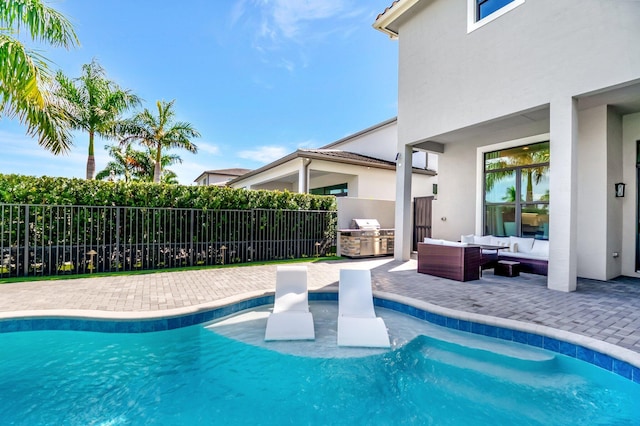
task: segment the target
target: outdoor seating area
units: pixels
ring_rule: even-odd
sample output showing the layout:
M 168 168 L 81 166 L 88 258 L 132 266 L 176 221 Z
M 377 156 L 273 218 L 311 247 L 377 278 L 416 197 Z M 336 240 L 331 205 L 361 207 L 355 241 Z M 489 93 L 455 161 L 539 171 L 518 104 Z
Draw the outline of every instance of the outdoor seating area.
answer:
M 548 271 L 549 241 L 531 238 L 515 237 L 497 237 L 490 235 L 482 236 L 472 235 L 462 235 L 459 243 L 440 239 L 425 238 L 423 242 L 418 244 L 418 272 L 459 281 L 467 281 L 479 279 L 482 270 L 498 268 L 497 275 L 515 276 L 522 272 L 546 276 Z
M 482 247 L 484 255 L 495 255 L 494 261 L 487 264 L 483 265 L 483 269 L 493 268 L 498 260 L 516 262 L 520 262 L 520 272 L 531 273 L 541 275 L 547 275 L 549 254 L 549 241 L 535 238 L 508 236 L 510 237 L 497 237 L 492 235 L 480 236 L 471 234 L 471 235 L 461 235 L 461 243 L 480 245 Z M 504 249 L 488 249 L 487 246 L 500 247 Z

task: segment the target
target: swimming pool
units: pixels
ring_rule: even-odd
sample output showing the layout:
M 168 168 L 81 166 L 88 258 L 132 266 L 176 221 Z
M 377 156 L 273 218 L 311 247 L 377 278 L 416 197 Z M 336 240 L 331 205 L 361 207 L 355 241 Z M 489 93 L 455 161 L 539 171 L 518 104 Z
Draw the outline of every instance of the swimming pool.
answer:
M 512 350 L 492 351 L 478 343 L 471 345 L 446 336 L 451 330 L 440 330 L 440 336 L 396 339 L 396 350 L 357 354 L 347 349 L 349 356 L 335 356 L 328 353 L 308 357 L 280 348 L 260 346 L 250 343 L 253 338 L 243 332 L 239 339 L 228 337 L 233 319 L 226 322 L 208 323 L 150 333 L 106 333 L 67 331 L 40 331 L 0 334 L 0 417 L 6 424 L 209 424 L 214 423 L 265 424 L 390 424 L 631 424 L 640 422 L 637 403 L 640 399 L 640 385 L 592 365 L 535 347 L 529 356 L 520 344 Z M 311 303 L 313 315 L 323 322 L 321 311 L 336 302 Z M 394 335 L 388 309 L 377 308 Z M 332 331 L 317 327 L 330 339 Z

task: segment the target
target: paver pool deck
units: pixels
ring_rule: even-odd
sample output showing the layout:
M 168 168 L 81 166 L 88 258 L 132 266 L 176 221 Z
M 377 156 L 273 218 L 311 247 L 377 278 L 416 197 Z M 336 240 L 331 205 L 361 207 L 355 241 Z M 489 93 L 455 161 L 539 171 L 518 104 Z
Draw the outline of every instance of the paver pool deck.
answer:
M 340 268 L 371 269 L 374 292 L 390 293 L 454 310 L 550 327 L 603 341 L 640 354 L 640 279 L 622 278 L 607 282 L 579 279 L 576 292 L 567 293 L 546 289 L 546 277 L 528 274 L 512 278 L 497 276 L 487 270 L 479 281 L 459 282 L 417 273 L 415 260 L 402 262 L 387 258 L 324 261 L 308 263 L 308 285 L 310 290 L 337 290 Z M 120 276 L 16 283 L 0 285 L 0 319 L 53 312 L 103 317 L 129 317 L 164 314 L 173 314 L 249 293 L 270 293 L 274 291 L 276 264 L 266 265 Z

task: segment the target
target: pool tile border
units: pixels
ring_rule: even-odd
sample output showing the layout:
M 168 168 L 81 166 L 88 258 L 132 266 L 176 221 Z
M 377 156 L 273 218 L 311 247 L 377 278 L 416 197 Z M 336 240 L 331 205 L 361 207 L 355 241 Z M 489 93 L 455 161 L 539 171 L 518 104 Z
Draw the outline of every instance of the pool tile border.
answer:
M 640 384 L 640 367 L 589 347 L 537 333 L 450 316 L 453 311 L 445 314 L 414 306 L 413 299 L 391 296 L 387 294 L 383 296 L 374 296 L 374 305 L 396 311 L 444 327 L 528 345 L 540 348 L 581 360 L 605 369 L 624 378 Z M 107 333 L 143 333 L 170 330 L 208 322 L 245 310 L 268 304 L 274 304 L 274 294 L 270 294 L 231 302 L 225 305 L 187 314 L 156 318 L 124 318 L 120 319 L 102 318 L 34 317 L 0 319 L 0 333 L 28 331 L 62 330 L 85 331 Z M 338 301 L 338 292 L 309 292 L 309 301 Z
M 374 297 L 374 304 L 380 307 L 393 310 L 438 325 L 453 329 L 524 344 L 540 348 L 581 360 L 605 369 L 620 376 L 640 384 L 640 367 L 602 352 L 581 345 L 536 333 L 527 331 L 516 330 L 501 326 L 460 319 L 418 308 L 399 301 L 390 300 L 385 298 Z

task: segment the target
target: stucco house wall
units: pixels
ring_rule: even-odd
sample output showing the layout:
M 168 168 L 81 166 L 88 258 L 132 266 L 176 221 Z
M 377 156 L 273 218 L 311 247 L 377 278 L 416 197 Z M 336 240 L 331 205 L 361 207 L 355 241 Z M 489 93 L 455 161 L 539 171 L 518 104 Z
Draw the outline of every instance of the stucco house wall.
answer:
M 454 239 L 471 230 L 482 234 L 483 208 L 483 154 L 505 147 L 550 140 L 550 258 L 548 284 L 550 288 L 566 291 L 574 290 L 577 275 L 604 280 L 622 274 L 635 276 L 636 207 L 636 142 L 640 137 L 637 112 L 640 108 L 640 27 L 637 23 L 640 12 L 640 1 L 562 0 L 526 0 L 503 15 L 470 32 L 467 19 L 472 1 L 424 0 L 401 0 L 377 18 L 377 28 L 399 34 L 399 83 L 398 152 L 408 155 L 413 147 L 425 147 L 442 152 L 438 159 L 439 191 L 434 205 L 433 236 Z M 406 170 L 399 169 L 397 187 L 399 202 L 396 211 L 396 259 L 406 259 L 408 255 L 410 229 L 408 223 L 409 196 Z M 627 196 L 622 199 L 614 197 L 613 186 L 617 181 L 627 183 Z M 387 22 L 385 14 L 394 18 Z
M 400 25 L 399 62 L 399 143 L 410 143 L 499 117 L 547 105 L 555 99 L 575 96 L 639 78 L 640 60 L 638 53 L 640 1 L 566 0 L 529 0 L 503 16 L 472 32 L 467 34 L 467 1 L 421 0 L 412 8 L 413 16 Z

